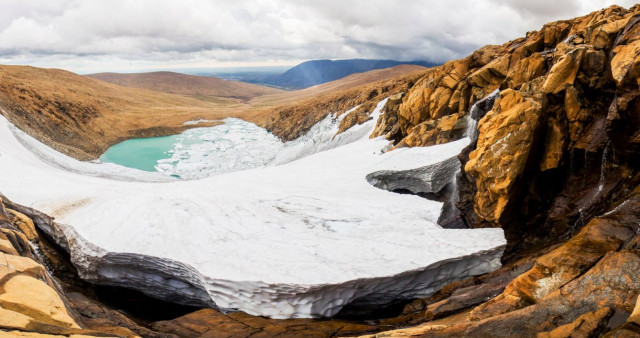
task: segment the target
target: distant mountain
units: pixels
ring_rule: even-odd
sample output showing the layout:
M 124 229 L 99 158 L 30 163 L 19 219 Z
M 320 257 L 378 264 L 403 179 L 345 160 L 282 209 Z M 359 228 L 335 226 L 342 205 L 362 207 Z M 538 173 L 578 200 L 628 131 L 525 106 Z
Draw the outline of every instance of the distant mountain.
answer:
M 336 94 L 350 90 L 354 88 L 368 85 L 382 81 L 387 81 L 413 74 L 417 74 L 426 72 L 427 68 L 417 65 L 408 65 L 404 64 L 395 67 L 380 69 L 359 73 L 355 73 L 342 78 L 303 89 L 291 91 L 282 91 L 281 93 L 256 97 L 249 101 L 253 106 L 271 106 L 285 104 L 292 104 L 307 99 L 333 93 Z
M 367 72 L 367 71 L 392 67 L 404 64 L 418 65 L 428 67 L 436 66 L 437 64 L 421 61 L 404 62 L 392 60 L 347 59 L 349 60 L 315 60 L 304 62 L 292 68 L 280 75 L 272 76 L 264 80 L 264 84 L 290 89 L 298 89 L 305 88 L 339 79 L 355 73 Z
M 138 73 L 129 74 L 115 73 L 102 73 L 86 75 L 88 77 L 122 86 L 146 89 L 169 93 L 209 98 L 216 97 L 231 98 L 247 100 L 257 96 L 281 93 L 278 89 L 247 83 L 235 81 L 228 81 L 217 77 L 199 76 L 188 75 L 174 72 L 160 71 L 162 72 Z

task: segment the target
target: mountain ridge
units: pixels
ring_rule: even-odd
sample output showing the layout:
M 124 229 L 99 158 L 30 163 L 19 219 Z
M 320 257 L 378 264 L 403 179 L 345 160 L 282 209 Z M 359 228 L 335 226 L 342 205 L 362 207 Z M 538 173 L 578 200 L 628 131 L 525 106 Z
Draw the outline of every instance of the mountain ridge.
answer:
M 294 89 L 302 89 L 340 79 L 355 73 L 360 73 L 378 69 L 390 68 L 401 65 L 417 65 L 425 67 L 432 67 L 439 64 L 423 61 L 407 61 L 407 62 L 391 60 L 361 59 L 354 59 L 336 60 L 322 59 L 320 60 L 312 60 L 304 62 L 293 67 L 280 75 L 269 77 L 264 83 L 280 87 Z

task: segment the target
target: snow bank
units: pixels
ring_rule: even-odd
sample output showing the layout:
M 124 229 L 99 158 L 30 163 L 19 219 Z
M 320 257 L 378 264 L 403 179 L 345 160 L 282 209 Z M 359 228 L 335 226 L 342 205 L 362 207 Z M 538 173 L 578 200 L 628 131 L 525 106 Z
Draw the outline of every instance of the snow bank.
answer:
M 67 247 L 82 277 L 95 282 L 134 288 L 153 296 L 174 301 L 208 305 L 276 318 L 333 316 L 346 304 L 384 305 L 394 300 L 427 296 L 451 281 L 498 269 L 505 240 L 501 229 L 445 230 L 436 225 L 442 204 L 415 196 L 397 194 L 373 187 L 364 177 L 376 171 L 405 171 L 438 163 L 458 154 L 468 143 L 468 139 L 426 148 L 404 148 L 385 153 L 379 151 L 388 144 L 384 139 L 368 139 L 384 101 L 372 113 L 375 118 L 336 137 L 328 137 L 337 126 L 338 119 L 331 117 L 315 126 L 311 136 L 284 145 L 268 166 L 222 174 L 194 181 L 169 181 L 165 176 L 104 164 L 79 162 L 56 152 L 18 131 L 0 116 L 0 191 L 16 202 L 41 211 L 55 218 L 55 222 L 43 228 Z

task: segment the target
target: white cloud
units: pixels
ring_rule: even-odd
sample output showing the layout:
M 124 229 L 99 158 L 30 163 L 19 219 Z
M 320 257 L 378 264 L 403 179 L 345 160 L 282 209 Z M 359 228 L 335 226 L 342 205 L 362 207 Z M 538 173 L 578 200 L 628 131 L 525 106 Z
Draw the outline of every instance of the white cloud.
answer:
M 477 0 L 441 1 L 335 0 L 313 1 L 223 0 L 213 1 L 191 0 L 0 0 L 0 63 L 30 63 L 35 65 L 60 67 L 78 71 L 129 70 L 133 67 L 159 68 L 190 64 L 195 67 L 234 64 L 282 63 L 321 58 L 385 58 L 409 60 L 424 59 L 438 62 L 461 57 L 486 44 L 502 43 L 538 28 L 546 22 L 581 15 L 616 2 L 625 7 L 633 6 L 633 1 L 573 0 Z

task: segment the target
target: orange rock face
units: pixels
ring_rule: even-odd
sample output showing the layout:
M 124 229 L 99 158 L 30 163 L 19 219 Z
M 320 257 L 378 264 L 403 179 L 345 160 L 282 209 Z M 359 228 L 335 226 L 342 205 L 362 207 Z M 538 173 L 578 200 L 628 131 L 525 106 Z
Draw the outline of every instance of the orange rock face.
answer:
M 640 5 L 627 10 L 614 6 L 580 18 L 547 24 L 539 31 L 504 45 L 490 60 L 476 69 L 472 61 L 456 88 L 465 88 L 455 102 L 467 102 L 462 114 L 488 90 L 499 87 L 501 92 L 492 109 L 478 123 L 478 141 L 459 157 L 464 166 L 458 206 L 468 214 L 469 226 L 501 226 L 509 241 L 505 263 L 513 262 L 519 257 L 533 260 L 533 264 L 504 285 L 490 279 L 506 275 L 514 267 L 509 265 L 478 280 L 469 280 L 444 288 L 440 296 L 414 302 L 407 322 L 424 324 L 408 329 L 386 332 L 380 336 L 418 335 L 425 337 L 481 337 L 488 336 L 589 337 L 595 336 L 628 337 L 640 335 L 638 300 L 640 289 L 636 275 L 640 274 L 640 162 L 640 90 L 639 77 Z M 419 112 L 429 120 L 412 119 L 413 129 L 406 129 L 405 140 L 433 139 L 433 130 L 418 126 L 435 124 L 430 105 L 412 106 L 411 112 Z M 477 295 L 485 295 L 489 300 L 478 305 Z M 422 93 L 429 94 L 429 88 L 414 87 Z M 444 77 L 447 70 L 443 66 L 438 77 Z M 417 94 L 409 92 L 405 103 Z M 428 74 L 424 79 L 437 77 Z
M 501 93 L 493 108 L 479 123 L 479 135 L 476 149 L 469 156 L 469 160 L 465 166 L 465 171 L 476 178 L 477 190 L 475 201 L 475 211 L 482 218 L 489 221 L 494 221 L 499 219 L 509 200 L 514 183 L 523 172 L 533 142 L 534 134 L 538 126 L 542 105 L 539 101 L 533 98 L 524 96 L 516 91 L 508 89 Z

